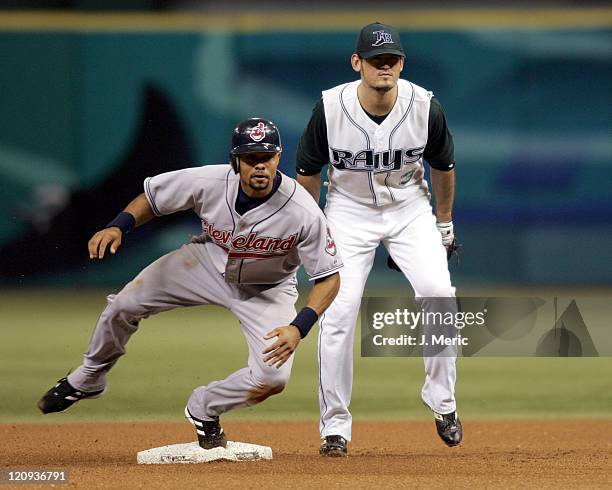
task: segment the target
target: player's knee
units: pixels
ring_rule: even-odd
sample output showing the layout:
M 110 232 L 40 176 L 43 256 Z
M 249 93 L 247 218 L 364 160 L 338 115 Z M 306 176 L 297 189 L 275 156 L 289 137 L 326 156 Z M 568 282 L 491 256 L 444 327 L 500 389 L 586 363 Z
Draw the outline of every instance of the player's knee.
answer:
M 132 301 L 128 295 L 120 293 L 116 295 L 109 295 L 107 298 L 107 309 L 112 313 L 116 315 L 129 312 L 133 309 Z
M 276 383 L 265 385 L 261 389 L 264 394 L 265 392 L 266 398 L 280 393 L 285 389 L 286 383 L 282 382 L 276 382 Z
M 255 391 L 262 400 L 283 391 L 288 381 L 290 372 L 289 369 L 281 369 L 271 368 L 263 373 L 261 373 L 256 382 L 257 387 Z
M 262 380 L 263 384 L 269 387 L 271 391 L 274 391 L 274 394 L 279 393 L 283 390 L 288 381 L 290 373 L 290 370 L 284 366 L 280 369 L 272 368 L 264 374 Z
M 454 297 L 454 289 L 449 282 L 433 281 L 425 281 L 418 286 L 418 296 L 426 298 L 434 298 Z
M 116 295 L 109 295 L 107 298 L 107 307 L 104 313 L 113 318 L 119 318 L 127 322 L 132 323 L 137 322 L 146 315 L 141 304 L 136 299 L 133 295 L 127 292 L 122 291 Z
M 282 392 L 286 385 L 286 380 L 285 382 L 278 380 L 265 384 L 259 384 L 254 388 L 250 390 L 249 397 L 249 405 L 259 403 L 272 396 Z

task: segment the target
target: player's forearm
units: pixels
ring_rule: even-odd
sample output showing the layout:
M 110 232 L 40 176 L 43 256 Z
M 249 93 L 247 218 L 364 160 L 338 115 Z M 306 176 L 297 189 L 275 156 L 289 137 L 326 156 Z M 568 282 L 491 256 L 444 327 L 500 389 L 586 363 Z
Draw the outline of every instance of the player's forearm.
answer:
M 297 182 L 303 186 L 311 195 L 318 204 L 320 196 L 321 174 L 320 173 L 308 176 L 297 174 Z
M 452 221 L 452 212 L 455 190 L 455 170 L 453 169 L 449 171 L 441 171 L 431 168 L 431 176 L 432 186 L 435 202 L 435 209 L 437 220 L 440 222 L 447 222 Z
M 339 273 L 335 273 L 316 282 L 309 295 L 307 301 L 306 306 L 312 309 L 320 316 L 331 304 L 335 298 L 340 288 L 340 277 Z
M 101 230 L 95 233 L 88 243 L 88 248 L 90 259 L 103 259 L 108 246 L 111 254 L 114 254 L 121 245 L 125 234 L 129 233 L 134 227 L 142 225 L 151 219 L 154 215 L 150 205 L 144 194 L 140 194 L 128 204 L 126 208 Z
M 154 216 L 153 211 L 144 193 L 142 193 L 134 199 L 128 204 L 124 210 L 124 212 L 130 213 L 135 219 L 135 226 L 140 226 L 145 223 L 151 220 Z

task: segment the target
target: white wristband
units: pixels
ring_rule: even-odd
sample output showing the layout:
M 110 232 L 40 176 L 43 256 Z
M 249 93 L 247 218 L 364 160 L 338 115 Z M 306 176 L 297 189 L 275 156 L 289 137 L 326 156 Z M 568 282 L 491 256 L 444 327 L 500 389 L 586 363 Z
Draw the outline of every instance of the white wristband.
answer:
M 453 221 L 447 222 L 436 222 L 436 226 L 441 235 L 443 245 L 449 245 L 453 242 L 454 238 L 454 232 Z

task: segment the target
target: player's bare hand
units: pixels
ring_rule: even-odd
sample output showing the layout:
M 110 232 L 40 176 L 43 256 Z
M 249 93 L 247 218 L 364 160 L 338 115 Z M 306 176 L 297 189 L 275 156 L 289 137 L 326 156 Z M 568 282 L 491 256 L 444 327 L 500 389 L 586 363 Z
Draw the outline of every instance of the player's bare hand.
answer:
M 268 340 L 278 336 L 276 341 L 262 352 L 264 355 L 264 361 L 270 366 L 275 366 L 279 368 L 286 362 L 296 349 L 301 339 L 300 331 L 293 325 L 289 325 L 273 329 L 265 335 L 264 339 Z
M 89 255 L 91 259 L 103 259 L 107 247 L 109 247 L 110 253 L 114 254 L 121 244 L 122 240 L 122 231 L 117 227 L 112 227 L 101 230 L 94 234 L 92 238 L 89 240 L 88 245 Z

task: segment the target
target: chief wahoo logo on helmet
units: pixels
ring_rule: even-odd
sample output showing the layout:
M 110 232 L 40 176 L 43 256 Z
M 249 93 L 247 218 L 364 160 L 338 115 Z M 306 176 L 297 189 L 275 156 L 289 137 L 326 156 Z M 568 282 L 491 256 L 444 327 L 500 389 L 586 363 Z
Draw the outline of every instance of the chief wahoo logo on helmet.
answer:
M 266 133 L 265 132 L 265 126 L 263 122 L 259 122 L 255 127 L 253 127 L 250 133 L 250 138 L 256 142 L 258 142 L 264 139 Z
M 240 122 L 235 128 L 232 135 L 231 149 L 229 159 L 234 171 L 238 174 L 239 160 L 239 155 L 247 153 L 282 153 L 280 134 L 277 127 L 272 121 L 261 118 L 249 118 Z

